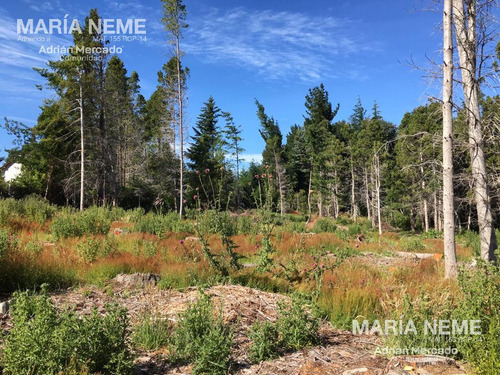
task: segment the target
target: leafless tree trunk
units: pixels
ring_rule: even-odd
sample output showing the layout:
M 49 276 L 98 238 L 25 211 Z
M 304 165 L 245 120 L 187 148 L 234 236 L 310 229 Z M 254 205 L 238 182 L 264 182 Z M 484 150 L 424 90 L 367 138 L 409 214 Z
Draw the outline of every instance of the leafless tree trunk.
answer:
M 81 71 L 79 74 L 79 97 L 78 101 L 80 112 L 80 135 L 81 139 L 80 162 L 80 210 L 83 211 L 84 209 L 84 193 L 85 171 L 85 158 L 84 135 L 84 122 L 83 99 L 83 84 L 82 79 L 83 75 Z
M 309 179 L 308 196 L 307 200 L 308 206 L 308 213 L 309 217 L 308 220 L 312 219 L 311 218 L 311 197 L 312 189 L 311 191 L 312 185 L 312 168 L 310 171 Z
M 284 195 L 285 197 L 284 190 L 284 176 L 283 169 L 278 159 L 278 156 L 276 152 L 274 154 L 275 164 L 275 168 L 277 176 L 280 199 L 280 215 L 283 216 L 285 208 L 284 207 Z
M 443 68 L 443 207 L 444 229 L 445 278 L 455 278 L 457 275 L 457 268 L 455 242 L 454 205 L 453 176 L 453 121 L 452 106 L 453 96 L 452 92 L 453 80 L 453 55 L 452 22 L 452 0 L 444 0 L 443 19 L 443 55 L 444 59 Z
M 485 162 L 482 123 L 479 102 L 479 84 L 476 61 L 477 57 L 476 49 L 477 45 L 476 31 L 477 11 L 477 0 L 466 0 L 467 8 L 464 9 L 463 0 L 453 0 L 453 11 L 458 51 L 467 118 L 469 134 L 469 143 L 471 159 L 472 176 L 474 181 L 474 191 L 478 217 L 481 251 L 481 257 L 486 261 L 495 261 L 495 251 L 497 246 L 491 209 L 491 202 Z
M 180 158 L 179 177 L 179 215 L 182 219 L 184 212 L 183 196 L 184 180 L 184 170 L 183 166 L 184 162 L 183 147 L 184 138 L 183 123 L 183 101 L 182 82 L 182 78 L 180 64 L 180 39 L 178 34 L 176 38 L 177 81 L 177 89 L 178 111 L 179 109 L 178 117 L 179 139 Z
M 428 202 L 426 196 L 426 182 L 424 176 L 423 158 L 421 154 L 421 159 L 420 172 L 422 181 L 421 182 L 422 191 L 424 195 L 423 199 L 422 200 L 423 211 L 424 221 L 424 228 L 426 233 L 429 232 L 429 217 Z
M 433 193 L 433 204 L 434 224 L 434 230 L 439 231 L 440 231 L 439 220 L 439 208 L 437 196 L 437 192 L 435 190 Z
M 351 159 L 351 164 L 350 168 L 351 172 L 351 208 L 353 220 L 356 222 L 357 220 L 357 215 L 358 213 L 355 192 L 355 179 L 354 168 L 352 158 Z
M 367 209 L 367 213 L 368 219 L 372 219 L 372 218 L 371 211 L 371 205 L 369 195 L 369 190 L 368 175 L 368 171 L 366 167 L 364 167 L 363 171 L 364 176 L 364 180 L 365 200 Z M 373 224 L 373 220 L 372 220 L 372 224 Z
M 380 159 L 378 154 L 375 154 L 374 158 L 375 186 L 376 207 L 377 209 L 377 216 L 378 232 L 380 236 L 382 233 L 381 210 L 381 198 L 380 200 L 381 194 L 381 178 L 380 163 Z

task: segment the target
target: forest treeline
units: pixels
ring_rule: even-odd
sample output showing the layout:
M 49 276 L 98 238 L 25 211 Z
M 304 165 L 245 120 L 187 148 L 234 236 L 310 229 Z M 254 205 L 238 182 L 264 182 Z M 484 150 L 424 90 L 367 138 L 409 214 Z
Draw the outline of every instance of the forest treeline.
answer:
M 261 102 L 256 100 L 256 115 L 260 123 L 259 133 L 265 143 L 261 163 L 242 163 L 242 124 L 236 124 L 227 108 L 218 108 L 215 98 L 209 97 L 201 109 L 189 139 L 183 139 L 185 161 L 180 159 L 180 137 L 185 131 L 185 125 L 179 115 L 180 92 L 185 93 L 189 71 L 174 54 L 158 72 L 158 86 L 147 100 L 142 94 L 138 72 L 129 73 L 119 57 L 76 50 L 57 61 L 49 61 L 46 69 L 36 69 L 55 93 L 55 98 L 44 100 L 36 125 L 32 128 L 6 118 L 4 128 L 15 137 L 15 146 L 8 151 L 7 161 L 22 163 L 22 175 L 9 185 L 2 181 L 1 195 L 18 197 L 37 194 L 56 204 L 78 206 L 82 190 L 84 205 L 114 205 L 130 208 L 139 206 L 164 211 L 200 207 L 239 210 L 254 209 L 260 185 L 266 184 L 271 187 L 274 210 L 279 213 L 296 212 L 335 217 L 347 212 L 353 217 L 366 216 L 382 231 L 382 223 L 409 230 L 442 230 L 442 104 L 434 100 L 405 114 L 399 125 L 384 120 L 382 111 L 376 103 L 367 111 L 359 98 L 348 120 L 339 120 L 336 115 L 340 107 L 322 84 L 312 88 L 305 95 L 303 123 L 294 124 L 286 134 Z M 477 229 L 477 217 L 472 187 L 466 115 L 462 108 L 457 107 L 454 120 L 454 178 L 456 223 L 461 228 Z M 481 96 L 484 130 L 484 143 L 494 218 L 498 228 L 500 183 L 499 142 L 500 97 Z M 87 28 L 80 34 L 74 33 L 74 46 L 103 47 L 106 42 L 102 35 L 88 32 Z M 97 10 L 91 10 L 86 20 L 99 18 Z

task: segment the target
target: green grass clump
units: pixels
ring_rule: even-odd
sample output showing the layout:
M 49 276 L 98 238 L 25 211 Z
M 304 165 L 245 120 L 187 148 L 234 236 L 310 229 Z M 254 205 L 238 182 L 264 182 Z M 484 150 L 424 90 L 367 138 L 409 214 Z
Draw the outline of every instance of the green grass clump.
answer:
M 171 332 L 171 327 L 168 321 L 152 314 L 148 312 L 143 315 L 140 322 L 136 325 L 134 327 L 131 334 L 131 339 L 135 347 L 138 348 L 149 351 L 156 350 L 167 345 Z
M 91 315 L 80 318 L 69 312 L 59 312 L 52 304 L 43 287 L 42 291 L 39 295 L 28 292 L 16 292 L 13 297 L 12 310 L 13 327 L 5 338 L 1 362 L 3 373 L 7 375 L 30 374 L 40 374 L 55 375 L 65 371 L 69 366 L 74 370 L 85 370 L 90 373 L 94 373 L 123 375 L 131 373 L 132 364 L 129 352 L 126 345 L 128 324 L 126 311 L 115 306 L 107 306 L 107 315 L 101 316 L 95 309 Z
M 215 310 L 210 297 L 203 292 L 200 292 L 197 302 L 188 305 L 186 311 L 179 316 L 179 321 L 171 337 L 169 346 L 170 358 L 171 362 L 191 362 L 195 365 L 192 370 L 192 374 L 227 374 L 230 368 L 231 361 L 230 358 L 232 342 L 232 335 L 228 326 L 223 323 L 221 311 L 215 317 Z

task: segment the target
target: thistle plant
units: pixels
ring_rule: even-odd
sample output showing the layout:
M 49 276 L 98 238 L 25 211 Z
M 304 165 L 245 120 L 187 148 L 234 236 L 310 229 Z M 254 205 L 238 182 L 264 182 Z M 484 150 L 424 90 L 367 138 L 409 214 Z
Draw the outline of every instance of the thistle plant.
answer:
M 241 256 L 234 250 L 238 247 L 232 239 L 232 236 L 236 233 L 236 229 L 230 219 L 227 209 L 229 205 L 230 195 L 227 200 L 225 210 L 222 212 L 222 200 L 225 171 L 225 167 L 220 167 L 221 176 L 217 192 L 216 192 L 209 168 L 205 170 L 205 179 L 201 179 L 201 173 L 197 172 L 199 179 L 202 192 L 207 199 L 206 203 L 202 204 L 199 194 L 192 196 L 196 203 L 198 213 L 195 228 L 196 233 L 200 240 L 203 253 L 210 265 L 224 276 L 228 276 L 231 269 L 238 270 L 242 267 L 240 263 Z M 215 254 L 210 247 L 209 242 L 209 236 L 212 234 L 219 234 L 222 246 L 224 250 L 222 254 Z M 212 198 L 214 199 L 210 199 L 210 191 Z M 202 210 L 203 205 L 205 209 Z
M 273 246 L 271 240 L 275 222 L 272 210 L 273 210 L 273 197 L 274 193 L 273 176 L 270 174 L 264 174 L 260 175 L 256 174 L 255 177 L 258 182 L 258 187 L 256 192 L 254 192 L 255 204 L 256 204 L 259 218 L 260 232 L 262 234 L 260 250 L 258 254 L 259 258 L 257 269 L 261 272 L 270 272 L 273 266 L 273 262 L 271 257 L 276 251 Z M 266 165 L 266 170 L 270 167 Z

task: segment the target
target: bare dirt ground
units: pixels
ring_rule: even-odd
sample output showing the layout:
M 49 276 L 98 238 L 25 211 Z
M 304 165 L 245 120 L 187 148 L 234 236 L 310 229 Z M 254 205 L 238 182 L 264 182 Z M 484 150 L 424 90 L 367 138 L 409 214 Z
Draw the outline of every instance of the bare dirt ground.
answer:
M 438 359 L 419 365 L 419 360 L 398 357 L 391 360 L 383 356 L 373 354 L 375 348 L 382 343 L 378 337 L 366 335 L 354 335 L 350 332 L 335 330 L 328 321 L 323 322 L 320 329 L 321 345 L 285 355 L 277 359 L 256 364 L 251 364 L 247 357 L 247 349 L 250 344 L 247 332 L 253 323 L 259 320 L 275 321 L 277 314 L 277 302 L 289 298 L 279 294 L 265 292 L 241 286 L 226 285 L 209 287 L 205 292 L 211 296 L 216 307 L 221 307 L 224 321 L 232 326 L 234 341 L 232 355 L 234 362 L 234 372 L 241 375 L 252 374 L 270 375 L 275 374 L 319 375 L 392 374 L 434 374 L 451 375 L 468 373 L 462 367 L 453 361 L 447 361 Z M 179 313 L 185 309 L 188 303 L 194 301 L 199 293 L 194 287 L 180 291 L 174 290 L 161 290 L 141 275 L 135 278 L 115 279 L 104 288 L 84 287 L 65 290 L 51 296 L 52 300 L 59 309 L 69 308 L 80 314 L 89 314 L 94 307 L 104 313 L 106 304 L 115 302 L 127 308 L 130 320 L 133 325 L 146 310 L 175 323 Z M 173 367 L 168 363 L 166 351 L 136 353 L 136 370 L 137 374 L 190 374 L 190 366 Z M 0 315 L 0 328 L 4 332 L 10 328 L 11 322 L 8 314 Z

